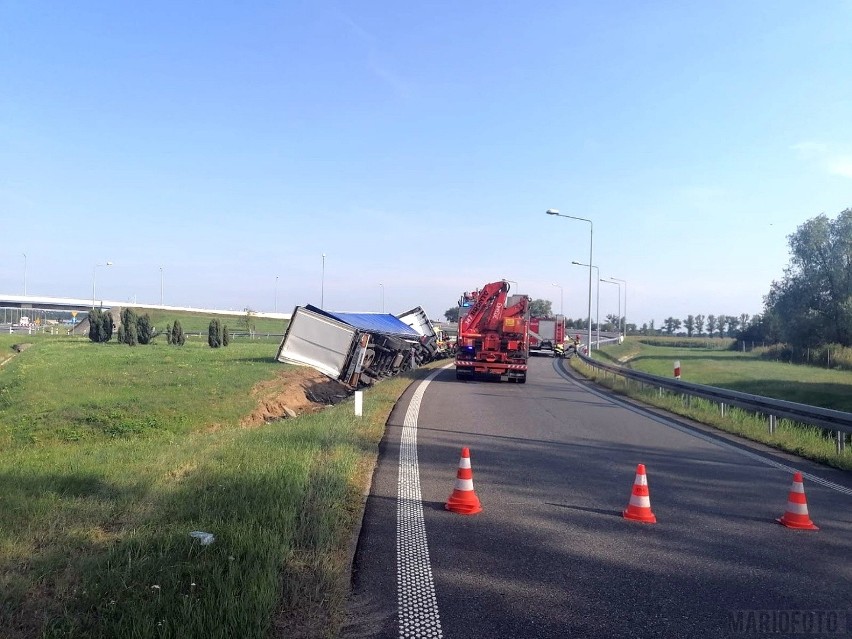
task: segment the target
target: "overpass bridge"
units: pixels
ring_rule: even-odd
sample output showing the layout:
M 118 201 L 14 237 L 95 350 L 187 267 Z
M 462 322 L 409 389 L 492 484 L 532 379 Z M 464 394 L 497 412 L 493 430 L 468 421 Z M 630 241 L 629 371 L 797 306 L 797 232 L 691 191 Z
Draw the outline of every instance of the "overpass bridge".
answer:
M 42 311 L 87 312 L 93 308 L 109 309 L 115 307 L 214 314 L 221 315 L 244 316 L 247 309 L 237 310 L 228 310 L 160 305 L 102 299 L 95 300 L 78 298 L 67 298 L 31 295 L 12 295 L 0 293 L 0 309 L 9 310 L 19 310 L 18 315 L 27 315 L 27 311 Z M 252 311 L 252 315 L 256 317 L 290 320 L 291 313 L 272 313 Z

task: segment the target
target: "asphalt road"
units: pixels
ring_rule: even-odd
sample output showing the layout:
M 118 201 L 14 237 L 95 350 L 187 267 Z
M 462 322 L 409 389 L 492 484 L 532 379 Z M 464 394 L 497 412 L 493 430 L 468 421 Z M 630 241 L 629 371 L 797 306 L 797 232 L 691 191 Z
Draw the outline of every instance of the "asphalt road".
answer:
M 533 358 L 527 384 L 456 382 L 452 368 L 442 372 L 419 394 L 410 388 L 389 420 L 367 507 L 355 563 L 349 618 L 343 637 L 635 637 L 852 636 L 852 480 L 849 475 L 718 434 L 709 429 L 685 425 L 609 397 L 559 371 L 559 361 Z M 475 490 L 484 511 L 471 517 L 450 513 L 443 508 L 454 486 L 461 447 L 470 446 Z M 809 473 L 804 483 L 811 518 L 822 529 L 817 532 L 790 530 L 774 522 L 786 509 L 793 468 Z M 638 463 L 646 464 L 651 504 L 658 524 L 643 524 L 623 519 Z M 416 459 L 404 451 L 411 436 L 416 436 Z M 404 492 L 417 483 L 420 492 Z

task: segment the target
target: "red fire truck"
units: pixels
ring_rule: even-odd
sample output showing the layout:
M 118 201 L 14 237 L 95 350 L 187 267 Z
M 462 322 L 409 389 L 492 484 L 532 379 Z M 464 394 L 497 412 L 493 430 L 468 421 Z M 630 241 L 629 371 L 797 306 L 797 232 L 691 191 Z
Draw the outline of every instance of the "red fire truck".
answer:
M 531 355 L 536 354 L 547 355 L 553 357 L 556 352 L 556 346 L 563 343 L 565 339 L 564 322 L 564 317 L 558 314 L 555 318 L 531 317 L 529 321 L 529 350 Z

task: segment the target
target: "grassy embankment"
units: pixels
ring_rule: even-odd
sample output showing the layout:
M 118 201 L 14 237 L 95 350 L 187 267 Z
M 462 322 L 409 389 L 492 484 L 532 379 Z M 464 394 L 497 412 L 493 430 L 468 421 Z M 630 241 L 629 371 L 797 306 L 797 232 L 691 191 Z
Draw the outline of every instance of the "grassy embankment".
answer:
M 192 340 L 183 347 L 171 347 L 162 342 L 147 346 L 97 345 L 75 337 L 27 336 L 33 346 L 0 368 L 0 565 L 0 635 L 6 639 L 25 637 L 138 637 L 225 638 L 329 636 L 337 629 L 348 582 L 348 542 L 361 511 L 361 497 L 388 414 L 411 378 L 388 379 L 365 394 L 363 419 L 354 418 L 351 400 L 321 412 L 246 430 L 237 424 L 259 401 L 249 393 L 256 383 L 274 377 L 285 365 L 273 362 L 275 342 L 245 340 L 217 350 Z M 216 541 L 206 547 L 188 535 L 193 530 L 215 533 Z M 22 336 L 2 335 L 0 349 L 5 355 Z
M 231 332 L 247 332 L 245 315 L 215 315 L 207 313 L 196 313 L 151 309 L 137 309 L 137 314 L 141 315 L 148 314 L 151 320 L 152 325 L 161 330 L 168 324 L 174 322 L 175 319 L 179 319 L 184 332 L 199 332 L 206 335 L 211 318 L 219 319 L 221 324 L 227 325 Z M 249 320 L 258 336 L 269 335 L 283 335 L 288 322 L 284 320 L 251 316 Z
M 595 358 L 663 377 L 672 377 L 675 359 L 681 362 L 681 380 L 848 412 L 852 411 L 852 372 L 801 365 L 795 365 L 763 360 L 759 355 L 715 348 L 713 344 L 689 348 L 684 344 L 672 347 L 644 344 L 632 337 L 620 345 L 611 345 L 594 352 Z M 766 417 L 728 406 L 724 417 L 715 403 L 692 397 L 687 403 L 680 394 L 659 393 L 657 388 L 641 387 L 634 383 L 628 386 L 623 378 L 606 377 L 581 364 L 578 357 L 571 361 L 575 368 L 599 383 L 644 402 L 771 446 L 840 468 L 852 470 L 852 447 L 847 446 L 846 452 L 836 453 L 836 442 L 824 430 L 779 419 L 776 433 L 769 434 Z

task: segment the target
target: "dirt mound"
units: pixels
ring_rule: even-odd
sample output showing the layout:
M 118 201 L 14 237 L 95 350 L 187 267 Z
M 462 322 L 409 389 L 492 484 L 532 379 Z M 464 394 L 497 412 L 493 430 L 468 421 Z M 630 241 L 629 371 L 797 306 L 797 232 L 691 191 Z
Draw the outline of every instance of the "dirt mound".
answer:
M 345 400 L 351 393 L 344 385 L 309 367 L 298 367 L 280 371 L 275 379 L 259 383 L 252 389 L 252 396 L 258 399 L 258 406 L 250 415 L 241 421 L 241 426 L 247 427 L 256 426 L 286 418 L 292 418 L 302 414 L 317 412 L 325 407 Z

